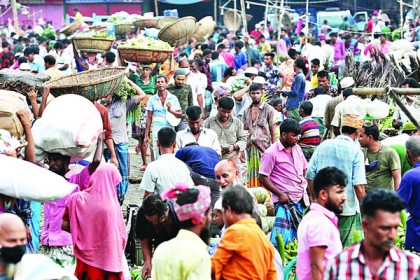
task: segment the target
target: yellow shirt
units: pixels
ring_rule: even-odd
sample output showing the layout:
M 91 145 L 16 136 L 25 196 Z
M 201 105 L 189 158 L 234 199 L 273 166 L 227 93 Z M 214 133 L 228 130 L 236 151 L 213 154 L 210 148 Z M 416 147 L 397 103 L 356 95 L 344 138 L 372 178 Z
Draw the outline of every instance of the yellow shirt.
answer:
M 207 245 L 203 242 L 199 236 L 192 232 L 187 230 L 181 229 L 176 237 L 159 245 L 155 251 L 152 261 L 152 280 L 165 280 L 169 279 L 174 280 L 181 280 L 185 279 L 192 280 L 211 280 L 211 263 L 210 256 L 208 252 Z
M 75 20 L 79 20 L 84 21 L 82 14 L 80 12 L 76 12 L 74 18 L 75 16 Z
M 318 83 L 317 72 L 316 74 L 312 76 L 311 81 L 311 89 L 313 89 L 317 87 L 318 87 Z
M 272 280 L 277 279 L 277 275 L 274 260 L 274 247 L 256 223 L 255 219 L 249 218 L 235 223 L 227 228 L 215 253 L 212 258 L 212 270 L 216 280 L 225 279 L 223 280 L 238 279 L 245 280 L 249 279 Z
M 267 41 L 263 42 L 265 43 L 261 43 L 261 53 L 264 53 L 271 52 L 271 46 L 269 42 Z

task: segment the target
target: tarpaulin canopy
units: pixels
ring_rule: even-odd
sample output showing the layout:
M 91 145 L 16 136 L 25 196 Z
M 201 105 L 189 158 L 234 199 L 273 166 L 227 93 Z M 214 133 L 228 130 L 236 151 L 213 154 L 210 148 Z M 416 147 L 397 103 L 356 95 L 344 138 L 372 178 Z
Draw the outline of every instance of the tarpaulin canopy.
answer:
M 193 4 L 203 2 L 209 1 L 207 0 L 159 0 L 160 3 L 173 4 L 180 5 Z

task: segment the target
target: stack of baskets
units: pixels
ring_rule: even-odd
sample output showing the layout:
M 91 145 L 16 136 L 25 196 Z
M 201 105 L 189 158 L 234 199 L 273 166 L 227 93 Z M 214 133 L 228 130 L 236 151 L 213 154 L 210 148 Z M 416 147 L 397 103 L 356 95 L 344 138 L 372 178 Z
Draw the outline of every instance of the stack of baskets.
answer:
M 159 33 L 158 36 L 159 39 L 168 43 L 173 47 L 177 47 L 182 45 L 188 42 L 188 41 L 195 32 L 196 30 L 196 19 L 193 17 L 186 17 L 179 19 L 163 28 Z
M 67 35 L 65 36 L 69 36 L 71 35 L 81 28 L 82 24 L 82 21 L 80 20 L 76 20 L 67 26 L 62 28 L 59 32 L 60 33 Z
M 50 87 L 51 94 L 56 97 L 66 94 L 74 94 L 83 96 L 92 101 L 95 101 L 110 94 L 115 92 L 119 88 L 125 77 L 125 70 L 122 66 L 117 68 L 104 68 L 97 70 L 93 70 L 85 72 L 82 72 L 58 78 L 45 83 Z
M 178 17 L 168 16 L 169 17 L 164 17 L 160 19 L 159 20 L 158 24 L 158 28 L 161 29 L 174 22 L 179 19 Z
M 212 17 L 211 16 L 207 16 L 207 17 L 202 18 L 197 24 L 196 32 L 192 35 L 198 42 L 204 42 L 213 31 L 214 30 L 215 22 L 214 22 Z
M 117 23 L 119 24 L 115 24 L 115 34 L 118 35 L 124 35 L 130 32 L 132 27 L 131 23 Z
M 78 50 L 91 53 L 100 53 L 104 51 L 109 51 L 111 47 L 114 40 L 115 39 L 109 38 L 104 38 L 82 37 L 74 37 L 73 36 L 72 41 L 74 45 Z

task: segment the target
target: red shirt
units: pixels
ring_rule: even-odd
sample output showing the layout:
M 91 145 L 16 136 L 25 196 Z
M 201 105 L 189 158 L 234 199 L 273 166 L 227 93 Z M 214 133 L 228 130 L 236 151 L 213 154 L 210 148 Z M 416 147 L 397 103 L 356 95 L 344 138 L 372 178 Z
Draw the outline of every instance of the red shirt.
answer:
M 103 128 L 105 131 L 105 140 L 110 139 L 112 139 L 112 131 L 110 122 L 107 109 L 102 105 L 95 101 L 94 104 L 97 109 L 99 112 L 100 113 L 103 124 Z
M 366 31 L 369 33 L 371 33 L 373 29 L 373 22 L 370 18 L 366 24 Z

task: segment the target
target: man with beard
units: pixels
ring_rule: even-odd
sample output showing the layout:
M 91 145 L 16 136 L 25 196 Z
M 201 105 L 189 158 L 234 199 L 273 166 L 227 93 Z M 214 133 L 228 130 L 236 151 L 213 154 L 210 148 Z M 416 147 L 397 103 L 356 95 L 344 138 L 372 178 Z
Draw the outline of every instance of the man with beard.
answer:
M 420 258 L 410 253 L 401 250 L 395 247 L 394 243 L 397 236 L 399 226 L 401 222 L 400 215 L 400 211 L 405 208 L 405 203 L 399 196 L 392 191 L 381 190 L 377 189 L 367 194 L 363 200 L 361 205 L 361 209 L 363 221 L 363 229 L 365 236 L 363 241 L 349 247 L 328 262 L 325 270 L 324 279 L 382 279 L 409 280 L 420 279 Z
M 270 145 L 276 142 L 276 128 L 275 109 L 271 106 L 262 101 L 262 86 L 256 83 L 252 83 L 249 89 L 249 94 L 252 100 L 252 105 L 245 110 L 242 119 L 244 125 L 244 129 L 249 131 L 246 150 L 247 154 L 247 187 L 262 186 L 258 180 L 261 155 L 270 147 Z
M 182 130 L 177 132 L 176 141 L 176 147 L 175 152 L 189 144 L 195 141 L 199 145 L 203 147 L 208 147 L 213 149 L 221 158 L 221 148 L 219 143 L 217 134 L 213 130 L 202 127 L 202 111 L 200 107 L 194 105 L 186 108 L 186 114 L 188 121 L 188 127 Z
M 212 274 L 216 280 L 223 279 L 263 279 L 272 280 L 276 279 L 276 269 L 274 261 L 274 249 L 252 216 L 253 212 L 253 200 L 251 195 L 243 186 L 233 186 L 223 191 L 222 207 L 224 220 L 227 228 L 215 253 L 212 258 Z
M 328 260 L 342 251 L 342 247 L 340 239 L 340 234 L 336 224 L 338 219 L 336 215 L 343 211 L 343 205 L 346 198 L 345 192 L 346 180 L 346 175 L 340 170 L 335 167 L 326 167 L 318 172 L 314 179 L 313 186 L 315 197 L 315 201 L 311 204 L 309 213 L 303 217 L 298 229 L 298 245 L 297 270 L 297 275 L 301 280 L 309 279 L 318 280 L 323 278 L 323 273 L 325 265 Z M 322 227 L 318 226 L 322 223 Z
M 65 206 L 70 194 L 65 197 L 56 201 L 48 202 L 44 202 L 44 224 L 41 236 L 41 241 L 49 256 L 53 261 L 69 271 L 74 271 L 75 267 L 75 257 L 73 251 L 73 243 L 71 234 L 61 229 L 62 220 L 65 210 Z M 70 157 L 56 153 L 52 154 L 48 154 L 49 166 L 49 170 L 63 177 L 67 177 L 69 182 L 79 185 L 79 190 L 82 191 L 88 188 L 88 183 L 91 176 L 99 165 L 102 157 L 104 138 L 104 133 L 101 133 L 98 137 L 97 147 L 95 153 L 92 163 L 87 166 L 79 173 L 75 174 L 74 170 L 69 171 Z
M 178 184 L 162 193 L 162 199 L 174 199 L 174 209 L 181 224 L 181 228 L 176 237 L 169 241 L 162 243 L 156 250 L 153 257 L 152 278 L 157 280 L 162 279 L 211 279 L 211 263 L 207 248 L 209 243 L 210 233 L 210 224 L 212 220 L 210 202 L 210 189 L 204 186 L 199 186 L 195 188 L 190 188 L 186 185 Z
M 181 121 L 179 125 L 175 127 L 176 132 L 183 130 L 187 127 L 187 122 L 186 109 L 193 104 L 193 96 L 192 89 L 190 85 L 185 83 L 186 81 L 186 73 L 184 69 L 178 68 L 174 73 L 174 83 L 167 86 L 167 90 L 178 98 L 179 103 L 182 111 L 182 117 Z

